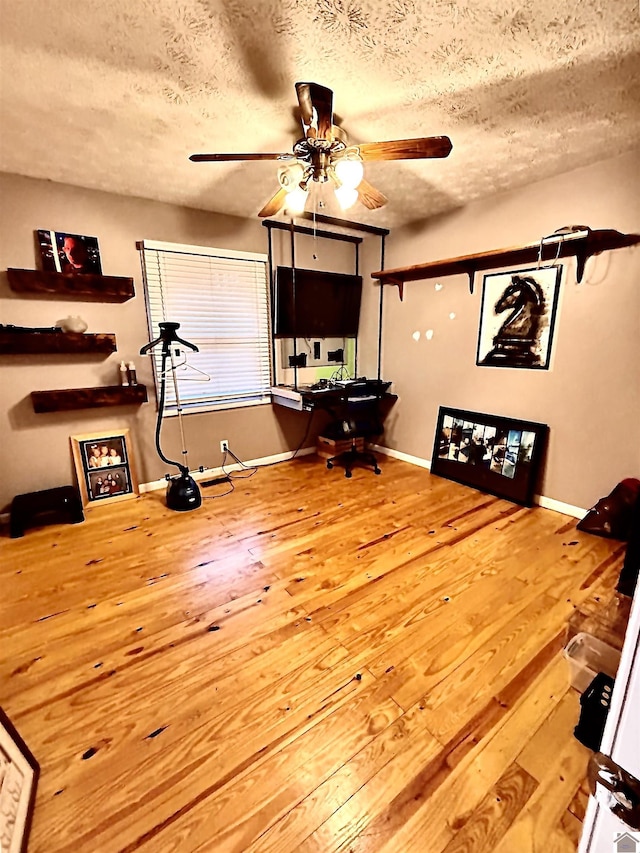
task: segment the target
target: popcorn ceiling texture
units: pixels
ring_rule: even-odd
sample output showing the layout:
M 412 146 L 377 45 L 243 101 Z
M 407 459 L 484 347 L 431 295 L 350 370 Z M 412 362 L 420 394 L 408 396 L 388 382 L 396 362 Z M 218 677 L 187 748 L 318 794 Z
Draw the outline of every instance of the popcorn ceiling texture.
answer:
M 448 160 L 370 163 L 365 176 L 391 199 L 387 207 L 372 213 L 356 205 L 349 218 L 389 226 L 419 220 L 462 205 L 475 198 L 535 181 L 631 150 L 640 140 L 640 9 L 638 0 L 415 0 L 223 0 L 84 0 L 80 4 L 59 0 L 0 0 L 2 60 L 2 137 L 0 170 L 243 216 L 254 216 L 277 187 L 276 163 L 194 164 L 186 159 L 191 152 L 289 151 L 302 132 L 294 117 L 296 80 L 312 80 L 334 89 L 334 108 L 352 142 L 447 134 L 455 147 Z

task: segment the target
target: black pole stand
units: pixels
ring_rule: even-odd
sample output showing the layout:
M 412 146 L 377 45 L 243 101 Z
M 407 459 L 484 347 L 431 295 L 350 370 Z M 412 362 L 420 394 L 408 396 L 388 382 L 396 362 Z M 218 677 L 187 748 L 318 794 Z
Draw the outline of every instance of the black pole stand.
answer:
M 178 468 L 180 473 L 173 477 L 166 475 L 168 482 L 166 497 L 167 508 L 177 511 L 188 511 L 201 507 L 202 499 L 199 488 L 194 479 L 190 476 L 183 423 L 174 355 L 177 343 L 196 352 L 198 347 L 180 338 L 176 332 L 181 324 L 170 322 L 159 323 L 160 337 L 141 348 L 140 355 L 145 355 L 162 343 L 161 359 L 161 381 L 155 439 L 157 452 L 163 461 Z M 183 463 L 172 460 L 166 457 L 161 448 L 160 437 L 165 399 L 167 360 L 170 360 L 181 439 Z

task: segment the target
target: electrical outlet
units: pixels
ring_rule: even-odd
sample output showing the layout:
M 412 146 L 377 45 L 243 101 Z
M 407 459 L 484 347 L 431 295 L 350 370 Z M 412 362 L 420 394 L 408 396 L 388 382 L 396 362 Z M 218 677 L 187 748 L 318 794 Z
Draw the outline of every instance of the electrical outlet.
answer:
M 228 451 L 228 440 L 225 439 L 220 441 L 220 451 L 224 453 Z

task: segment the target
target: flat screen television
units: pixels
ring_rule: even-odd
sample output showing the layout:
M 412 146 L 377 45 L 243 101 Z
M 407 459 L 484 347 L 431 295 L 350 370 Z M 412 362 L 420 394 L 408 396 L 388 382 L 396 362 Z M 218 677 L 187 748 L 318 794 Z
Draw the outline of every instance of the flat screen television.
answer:
M 274 302 L 274 336 L 278 338 L 289 337 L 307 338 L 356 337 L 358 332 L 362 287 L 362 276 L 279 266 L 276 271 Z

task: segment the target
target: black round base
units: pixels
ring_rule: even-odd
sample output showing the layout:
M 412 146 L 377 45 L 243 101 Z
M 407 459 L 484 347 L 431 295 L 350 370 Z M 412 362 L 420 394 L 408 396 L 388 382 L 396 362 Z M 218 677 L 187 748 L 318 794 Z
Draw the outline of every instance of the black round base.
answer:
M 187 475 L 182 474 L 174 478 L 170 478 L 166 493 L 166 503 L 168 508 L 175 511 L 187 511 L 196 509 L 201 506 L 202 500 L 199 488 L 193 478 Z

